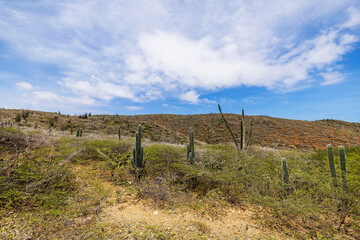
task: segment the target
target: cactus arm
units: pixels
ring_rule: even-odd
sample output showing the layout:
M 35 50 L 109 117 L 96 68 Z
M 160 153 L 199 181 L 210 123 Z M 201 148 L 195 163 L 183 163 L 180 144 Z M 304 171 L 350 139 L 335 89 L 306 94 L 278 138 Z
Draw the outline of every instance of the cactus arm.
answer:
M 330 171 L 333 182 L 333 185 L 336 189 L 337 187 L 337 183 L 336 172 L 334 160 L 333 155 L 332 145 L 330 144 L 328 144 L 327 147 L 327 153 L 329 164 Z
M 139 139 L 139 146 L 141 146 L 141 142 L 142 134 L 141 126 L 139 123 L 138 127 Z
M 347 174 L 346 165 L 345 150 L 343 146 L 340 146 L 339 149 L 340 164 L 341 172 L 342 182 L 343 186 L 343 190 L 346 194 L 348 189 L 347 184 Z
M 221 115 L 231 135 L 236 146 L 238 150 L 240 150 L 238 144 L 234 135 L 228 123 L 223 114 L 219 103 L 218 106 L 218 107 Z
M 143 160 L 142 158 L 142 164 L 143 168 L 145 168 L 146 160 L 146 158 L 143 158 L 143 154 L 142 156 Z
M 240 123 L 240 149 L 243 150 L 244 140 L 244 125 L 243 118 Z
M 131 157 L 130 161 L 133 168 L 136 169 L 135 162 L 134 164 L 134 159 L 135 158 Z
M 136 136 L 135 151 L 135 156 L 134 158 L 136 167 L 137 166 L 139 166 L 139 157 L 140 149 L 139 138 L 139 134 L 137 131 Z
M 140 148 L 139 164 L 139 166 L 137 167 L 144 168 L 143 157 L 143 152 L 144 150 L 142 145 Z
M 138 131 L 136 134 L 136 139 L 135 146 L 133 149 L 133 157 L 130 159 L 132 167 L 135 169 L 135 176 L 136 182 L 139 182 L 142 175 L 142 170 L 145 166 L 145 162 L 143 158 L 143 154 L 144 150 L 143 146 L 141 146 L 141 126 L 139 123 L 138 127 Z
M 191 158 L 190 157 L 190 153 L 191 149 L 190 151 L 190 146 L 191 145 L 187 144 L 187 159 Z
M 253 121 L 251 118 L 250 125 L 250 129 L 248 139 L 246 146 L 246 150 L 251 144 L 252 136 L 252 129 Z

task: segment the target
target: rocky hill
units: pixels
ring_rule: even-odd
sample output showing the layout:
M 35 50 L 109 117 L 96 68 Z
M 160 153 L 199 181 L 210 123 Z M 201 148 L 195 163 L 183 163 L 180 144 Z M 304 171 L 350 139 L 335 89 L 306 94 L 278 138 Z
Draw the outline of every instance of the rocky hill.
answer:
M 70 132 L 73 128 L 73 135 L 77 128 L 83 128 L 84 134 L 94 133 L 105 135 L 117 135 L 120 127 L 121 136 L 133 136 L 135 132 L 137 124 L 143 124 L 144 137 L 156 141 L 161 141 L 175 143 L 182 143 L 186 142 L 189 128 L 193 128 L 195 132 L 195 136 L 198 141 L 211 144 L 226 143 L 233 144 L 232 139 L 220 114 L 208 114 L 186 115 L 162 114 L 140 115 L 127 116 L 121 115 L 98 115 L 74 116 L 65 115 L 58 113 L 45 112 L 26 110 L 22 110 L 0 109 L 0 123 L 7 124 L 47 129 L 51 126 L 52 129 Z M 259 146 L 270 147 L 280 149 L 289 149 L 310 150 L 319 148 L 323 148 L 330 143 L 335 146 L 342 145 L 348 146 L 353 145 L 360 145 L 360 123 L 354 123 L 330 119 L 314 121 L 305 121 L 277 118 L 266 116 L 249 116 L 245 115 L 245 128 L 247 133 L 250 128 L 250 120 L 253 120 L 253 124 L 252 143 Z M 237 138 L 239 138 L 240 128 L 240 115 L 234 114 L 224 114 Z M 21 120 L 18 124 L 15 120 L 17 114 L 21 115 Z M 28 116 L 24 120 L 23 112 L 28 112 Z

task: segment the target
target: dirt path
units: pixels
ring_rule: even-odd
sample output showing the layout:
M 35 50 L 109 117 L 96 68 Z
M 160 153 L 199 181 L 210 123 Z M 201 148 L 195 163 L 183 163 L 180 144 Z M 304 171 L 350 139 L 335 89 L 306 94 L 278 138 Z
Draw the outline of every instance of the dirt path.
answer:
M 248 208 L 247 210 L 237 209 L 229 209 L 225 210 L 221 218 L 215 219 L 210 219 L 199 215 L 190 211 L 172 210 L 161 210 L 150 207 L 145 201 L 129 201 L 105 208 L 102 215 L 104 220 L 113 223 L 119 223 L 130 226 L 136 226 L 135 229 L 140 229 L 139 225 L 148 225 L 148 227 L 155 228 L 162 232 L 166 231 L 167 234 L 175 239 L 280 239 L 276 234 L 266 231 L 256 224 L 251 218 L 254 213 Z

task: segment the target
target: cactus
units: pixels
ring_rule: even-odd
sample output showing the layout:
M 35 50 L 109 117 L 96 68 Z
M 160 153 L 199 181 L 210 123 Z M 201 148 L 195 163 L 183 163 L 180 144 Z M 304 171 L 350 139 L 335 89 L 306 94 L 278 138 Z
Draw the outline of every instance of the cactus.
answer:
M 245 149 L 245 124 L 244 109 L 242 109 L 242 113 L 241 126 L 241 144 L 240 148 L 241 150 Z
M 194 133 L 192 129 L 193 128 L 190 128 L 189 133 L 189 144 L 187 146 L 187 157 L 190 161 L 191 164 L 194 164 L 195 155 L 194 146 Z
M 338 187 L 337 182 L 336 171 L 334 162 L 332 146 L 333 145 L 329 144 L 327 146 L 327 153 L 329 164 L 330 171 L 333 182 L 333 186 L 336 188 Z
M 282 161 L 282 165 L 283 179 L 285 194 L 286 197 L 289 193 L 289 185 L 290 185 L 288 169 L 287 163 L 285 158 L 283 158 Z
M 340 165 L 341 170 L 342 184 L 343 192 L 346 193 L 347 193 L 348 188 L 347 185 L 347 174 L 346 165 L 345 150 L 343 146 L 339 146 L 338 151 L 339 149 Z
M 253 121 L 251 118 L 250 125 L 250 131 L 249 132 L 248 141 L 246 145 L 246 149 L 251 145 L 252 135 L 252 129 Z
M 82 127 L 80 130 L 80 137 L 82 137 Z
M 218 106 L 218 107 L 221 115 L 231 135 L 236 146 L 238 150 L 240 150 L 236 139 L 228 123 L 223 114 L 219 103 Z
M 73 133 L 73 127 L 71 127 L 70 130 L 71 136 Z
M 80 129 L 77 129 L 76 136 L 76 137 L 80 137 Z
M 135 148 L 133 148 L 133 157 L 131 157 L 131 164 L 132 166 L 135 170 L 135 178 L 137 182 L 139 182 L 142 175 L 143 170 L 145 166 L 145 162 L 143 158 L 143 154 L 144 150 L 143 151 L 143 146 L 141 146 L 141 126 L 139 123 L 138 127 L 138 131 L 136 134 L 136 139 Z
M 245 120 L 244 109 L 242 109 L 242 118 L 240 122 L 240 148 L 234 134 L 233 133 L 229 125 L 222 112 L 220 105 L 218 103 L 218 107 L 222 117 L 229 131 L 238 150 L 246 150 L 251 144 L 252 126 L 253 123 L 251 119 L 250 124 L 250 129 L 248 139 L 247 143 L 246 141 L 245 124 Z
M 118 137 L 120 141 L 121 139 L 121 129 L 119 127 L 118 132 Z

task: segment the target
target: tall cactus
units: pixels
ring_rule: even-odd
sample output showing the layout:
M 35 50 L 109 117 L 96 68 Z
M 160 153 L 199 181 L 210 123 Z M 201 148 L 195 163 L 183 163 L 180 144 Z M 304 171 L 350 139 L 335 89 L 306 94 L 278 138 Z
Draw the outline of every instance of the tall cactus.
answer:
M 223 114 L 219 103 L 218 106 L 218 107 L 221 115 L 231 135 L 236 146 L 238 150 L 240 150 L 236 139 L 235 136 L 232 131 L 228 123 Z
M 190 128 L 189 133 L 189 144 L 187 146 L 187 157 L 190 161 L 191 164 L 194 164 L 195 155 L 194 146 L 194 133 L 192 128 Z
M 239 146 L 235 136 L 232 131 L 228 123 L 223 114 L 219 103 L 218 106 L 221 115 L 229 131 L 238 150 L 246 150 L 251 144 L 252 126 L 253 122 L 251 119 L 250 124 L 250 129 L 248 139 L 247 143 L 246 141 L 245 120 L 244 109 L 242 109 L 242 117 L 240 121 L 240 148 Z
M 282 174 L 283 179 L 285 194 L 286 197 L 289 193 L 290 184 L 289 177 L 288 168 L 287 163 L 285 158 L 282 158 L 282 168 L 283 176 Z
M 245 140 L 245 122 L 244 109 L 242 109 L 242 113 L 241 126 L 241 147 L 240 145 L 241 150 L 245 149 L 245 143 L 246 145 Z
M 80 128 L 80 136 L 81 138 L 83 134 L 82 133 L 82 128 Z
M 118 137 L 120 141 L 121 139 L 121 129 L 119 127 L 118 132 Z
M 136 141 L 135 146 L 133 149 L 133 157 L 131 157 L 131 162 L 132 166 L 135 170 L 135 177 L 137 182 L 139 182 L 142 175 L 143 170 L 145 166 L 145 162 L 143 158 L 143 154 L 144 150 L 143 151 L 143 146 L 141 146 L 141 126 L 139 123 L 138 127 L 138 131 L 136 134 Z
M 77 129 L 76 136 L 76 137 L 80 137 L 80 129 Z
M 339 149 L 340 165 L 341 171 L 342 183 L 342 187 L 344 192 L 347 193 L 348 188 L 347 185 L 347 174 L 346 165 L 345 150 L 343 146 L 339 146 L 338 151 Z
M 246 150 L 251 144 L 252 136 L 252 131 L 253 121 L 251 118 L 250 125 L 250 129 L 248 139 L 246 146 Z
M 335 165 L 333 155 L 332 145 L 330 144 L 328 144 L 327 147 L 327 153 L 329 164 L 330 171 L 333 183 L 333 185 L 336 189 L 338 187 L 336 173 Z

